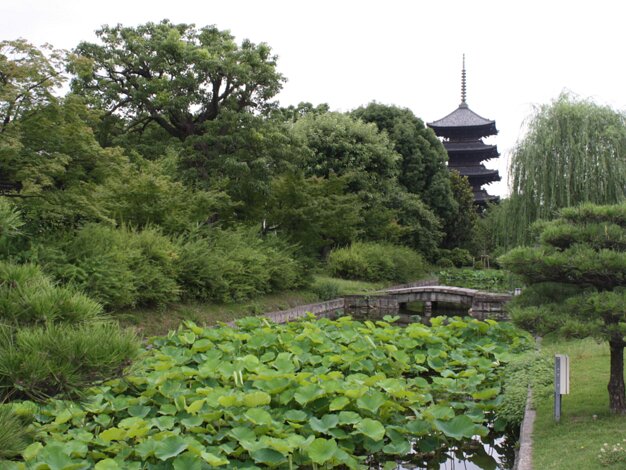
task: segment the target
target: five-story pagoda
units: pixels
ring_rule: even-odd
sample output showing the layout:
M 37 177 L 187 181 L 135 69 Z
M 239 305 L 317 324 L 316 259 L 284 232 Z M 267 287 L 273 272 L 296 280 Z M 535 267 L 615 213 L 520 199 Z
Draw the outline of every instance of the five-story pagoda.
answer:
M 497 146 L 484 144 L 482 138 L 498 134 L 494 121 L 483 118 L 471 110 L 466 103 L 466 81 L 465 58 L 463 57 L 461 96 L 461 103 L 457 109 L 443 118 L 427 124 L 439 137 L 443 138 L 443 144 L 448 154 L 448 166 L 450 170 L 456 170 L 463 176 L 467 177 L 474 193 L 474 202 L 479 205 L 497 201 L 499 197 L 490 195 L 481 186 L 501 179 L 498 171 L 486 168 L 482 162 L 499 156 Z

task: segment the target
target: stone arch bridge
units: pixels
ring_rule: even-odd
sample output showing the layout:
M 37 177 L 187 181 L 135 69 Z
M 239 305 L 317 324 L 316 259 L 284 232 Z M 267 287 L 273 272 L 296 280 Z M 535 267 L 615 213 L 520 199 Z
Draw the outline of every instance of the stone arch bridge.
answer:
M 433 285 L 384 289 L 380 294 L 370 295 L 348 296 L 344 298 L 344 311 L 355 316 L 360 316 L 374 314 L 396 314 L 408 303 L 420 301 L 425 303 L 424 316 L 430 317 L 433 303 L 441 302 L 459 305 L 468 309 L 468 314 L 478 319 L 508 320 L 508 317 L 503 306 L 513 297 L 509 294 L 491 293 L 467 288 Z

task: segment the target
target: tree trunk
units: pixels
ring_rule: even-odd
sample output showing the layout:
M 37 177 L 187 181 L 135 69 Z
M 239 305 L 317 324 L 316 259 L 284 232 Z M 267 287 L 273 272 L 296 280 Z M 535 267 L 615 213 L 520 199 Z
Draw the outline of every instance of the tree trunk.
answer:
M 620 336 L 609 340 L 610 350 L 610 379 L 608 384 L 609 402 L 611 412 L 617 414 L 626 414 L 626 402 L 624 378 L 624 339 Z

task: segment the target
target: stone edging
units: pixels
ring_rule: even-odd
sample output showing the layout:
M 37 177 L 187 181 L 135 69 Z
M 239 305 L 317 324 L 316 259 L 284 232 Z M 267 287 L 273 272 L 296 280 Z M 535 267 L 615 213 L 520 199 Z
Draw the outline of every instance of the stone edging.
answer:
M 532 461 L 532 436 L 536 412 L 532 404 L 532 390 L 531 385 L 529 385 L 524 415 L 520 429 L 519 445 L 519 449 L 516 454 L 513 470 L 533 470 Z M 538 336 L 535 338 L 537 351 L 541 348 L 542 337 Z
M 533 428 L 536 412 L 532 407 L 532 390 L 529 385 L 524 416 L 520 429 L 519 446 L 519 450 L 517 451 L 513 470 L 532 470 L 532 438 Z

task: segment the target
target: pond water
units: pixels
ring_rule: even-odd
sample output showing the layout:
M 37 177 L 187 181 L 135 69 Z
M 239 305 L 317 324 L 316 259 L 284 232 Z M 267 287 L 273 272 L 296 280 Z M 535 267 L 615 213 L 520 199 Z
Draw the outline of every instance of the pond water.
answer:
M 460 448 L 438 451 L 426 461 L 408 457 L 405 462 L 399 464 L 395 470 L 511 470 L 514 466 L 516 447 L 519 437 L 516 433 L 502 433 L 492 432 L 489 436 L 482 438 L 478 436 L 474 439 L 462 444 Z M 399 323 L 406 324 L 417 321 L 424 321 L 423 312 L 423 302 L 409 303 L 405 308 L 401 308 L 399 312 Z M 467 308 L 452 304 L 434 303 L 432 310 L 432 316 L 463 316 L 467 315 Z
M 444 315 L 447 316 L 466 316 L 468 313 L 468 307 L 464 307 L 460 305 L 440 302 L 432 302 L 432 316 Z M 409 315 L 423 315 L 424 303 L 422 302 L 407 303 L 405 307 L 400 309 L 400 314 Z
M 439 452 L 427 462 L 406 462 L 399 464 L 395 470 L 509 470 L 513 469 L 515 457 L 515 448 L 518 437 L 513 435 L 504 435 L 500 434 L 493 438 L 477 438 L 464 444 L 462 449 L 450 449 L 445 452 Z

